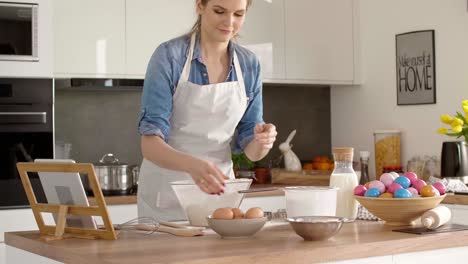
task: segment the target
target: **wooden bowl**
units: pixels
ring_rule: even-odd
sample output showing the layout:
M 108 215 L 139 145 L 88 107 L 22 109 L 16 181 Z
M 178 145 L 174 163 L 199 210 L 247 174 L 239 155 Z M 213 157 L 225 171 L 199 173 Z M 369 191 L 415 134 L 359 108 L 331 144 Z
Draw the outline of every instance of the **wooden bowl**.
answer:
M 387 225 L 397 226 L 414 225 L 416 220 L 421 217 L 423 213 L 438 206 L 445 197 L 447 195 L 441 195 L 441 196 L 418 198 L 378 198 L 359 196 L 354 196 L 357 201 L 370 212 L 377 217 L 385 221 Z

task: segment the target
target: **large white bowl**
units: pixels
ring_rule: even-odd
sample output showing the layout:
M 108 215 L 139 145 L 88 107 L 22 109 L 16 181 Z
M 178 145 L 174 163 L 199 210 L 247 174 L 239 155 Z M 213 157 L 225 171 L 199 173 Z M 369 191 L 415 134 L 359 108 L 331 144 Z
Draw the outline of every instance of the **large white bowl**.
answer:
M 225 192 L 220 195 L 210 195 L 204 192 L 192 181 L 181 181 L 171 182 L 171 185 L 191 225 L 198 226 L 208 226 L 207 217 L 212 214 L 212 212 L 218 208 L 223 208 L 225 207 L 238 208 L 243 199 L 244 195 L 237 192 L 240 190 L 248 190 L 252 182 L 252 179 L 233 179 L 225 181 Z

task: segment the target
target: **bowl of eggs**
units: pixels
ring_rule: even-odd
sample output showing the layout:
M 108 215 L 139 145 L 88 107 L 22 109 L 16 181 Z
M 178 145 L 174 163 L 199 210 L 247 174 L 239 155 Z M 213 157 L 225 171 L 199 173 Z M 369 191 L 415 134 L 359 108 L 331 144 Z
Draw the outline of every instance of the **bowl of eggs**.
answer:
M 386 224 L 396 226 L 414 225 L 416 221 L 427 211 L 436 207 L 440 204 L 445 197 L 445 186 L 441 183 L 434 183 L 429 185 L 424 181 L 418 178 L 414 172 L 407 172 L 401 175 L 394 172 L 381 174 L 380 179 L 369 182 L 364 185 L 359 185 L 354 188 L 354 196 L 357 201 L 370 212 L 377 217 L 385 221 Z
M 267 220 L 261 208 L 254 207 L 249 209 L 244 213 L 238 208 L 219 208 L 214 211 L 213 214 L 207 217 L 208 225 L 211 229 L 223 238 L 235 238 L 248 237 L 252 236 L 259 231 L 263 227 Z

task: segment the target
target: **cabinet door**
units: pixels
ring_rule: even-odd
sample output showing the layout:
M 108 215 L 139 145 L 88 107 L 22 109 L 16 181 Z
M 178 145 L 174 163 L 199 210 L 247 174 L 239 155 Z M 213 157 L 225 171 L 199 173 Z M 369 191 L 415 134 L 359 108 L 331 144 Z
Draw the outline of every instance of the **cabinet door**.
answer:
M 262 72 L 262 78 L 266 81 L 273 79 L 285 79 L 284 46 L 284 0 L 272 0 L 270 1 L 254 1 L 247 13 L 245 22 L 239 34 L 238 42 L 255 53 L 260 61 Z
M 286 79 L 310 81 L 312 83 L 330 84 L 352 83 L 353 79 L 353 54 L 354 50 L 353 39 L 353 0 L 297 0 L 293 1 L 285 1 L 285 42 Z
M 197 17 L 195 6 L 195 1 L 179 0 L 128 0 L 126 3 L 126 13 L 127 19 L 126 23 L 127 37 L 126 48 L 127 72 L 130 77 L 140 78 L 144 77 L 149 59 L 159 44 L 188 32 L 189 32 Z
M 55 49 L 54 58 L 54 75 L 58 77 L 116 77 L 125 73 L 125 0 L 54 0 L 53 4 L 54 38 Z

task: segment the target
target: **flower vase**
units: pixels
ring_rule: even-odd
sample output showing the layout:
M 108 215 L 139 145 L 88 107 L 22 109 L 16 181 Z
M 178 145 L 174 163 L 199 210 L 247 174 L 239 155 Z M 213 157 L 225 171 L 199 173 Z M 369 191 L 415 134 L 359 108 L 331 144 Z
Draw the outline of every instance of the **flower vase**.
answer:
M 461 178 L 459 179 L 465 182 L 465 184 L 468 183 L 468 143 L 464 141 L 448 141 L 443 143 L 442 147 L 441 160 L 441 177 L 466 177 L 467 180 Z

